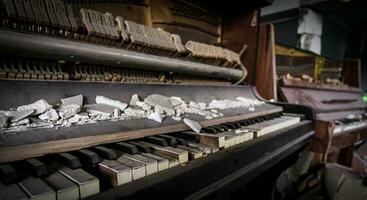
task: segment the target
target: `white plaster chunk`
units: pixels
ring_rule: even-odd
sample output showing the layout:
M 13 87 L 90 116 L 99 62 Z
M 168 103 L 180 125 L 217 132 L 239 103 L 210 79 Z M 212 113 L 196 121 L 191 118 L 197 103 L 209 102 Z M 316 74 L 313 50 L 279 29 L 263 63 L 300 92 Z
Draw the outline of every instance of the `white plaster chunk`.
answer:
M 196 108 L 200 108 L 199 104 L 193 101 L 190 101 L 189 104 L 190 107 Z
M 85 105 L 84 108 L 88 113 L 95 114 L 95 115 L 108 114 L 112 115 L 116 107 L 104 104 L 87 104 L 89 105 Z
M 103 96 L 97 95 L 95 100 L 97 104 L 103 104 L 119 108 L 122 111 L 124 111 L 128 105 L 127 104 L 120 101 L 111 99 Z
M 46 121 L 57 121 L 59 119 L 59 115 L 57 113 L 55 109 L 50 109 L 50 110 L 40 115 L 39 114 L 39 119 Z
M 157 94 L 153 94 L 151 95 L 150 95 L 144 99 L 144 102 L 154 107 L 157 107 L 167 113 L 167 115 L 171 115 L 170 116 L 175 114 L 175 110 L 173 108 L 171 103 L 170 98 L 162 95 Z
M 115 118 L 119 118 L 121 114 L 121 110 L 119 108 L 115 108 L 117 109 L 114 109 L 113 113 L 113 117 Z
M 68 120 L 71 124 L 78 123 L 80 119 L 77 115 L 73 115 L 75 116 L 69 118 Z
M 29 124 L 30 120 L 27 118 L 25 119 L 23 119 L 16 122 L 11 123 L 10 126 L 18 126 L 22 125 Z
M 0 128 L 3 128 L 7 126 L 8 124 L 8 119 L 9 117 L 2 113 L 0 113 Z
M 213 119 L 213 116 L 209 115 L 207 115 L 206 117 L 205 115 L 205 119 L 209 120 Z
M 2 113 L 9 118 L 10 122 L 16 122 L 25 118 L 29 116 L 34 113 L 35 110 L 33 109 L 26 109 L 28 110 L 14 111 L 0 111 L 0 113 Z
M 66 119 L 71 117 L 78 113 L 79 112 L 81 108 L 80 105 L 75 104 L 71 104 L 63 105 L 63 103 L 60 107 L 58 115 L 63 119 Z
M 178 116 L 172 116 L 172 119 L 176 121 L 182 121 L 182 118 Z
M 89 114 L 85 112 L 81 112 L 81 113 L 76 114 L 77 117 L 81 119 L 89 119 Z
M 70 127 L 72 124 L 67 120 L 63 120 L 61 126 L 66 127 Z
M 39 100 L 31 104 L 20 106 L 16 109 L 19 111 L 30 110 L 34 109 L 34 113 L 31 114 L 34 115 L 35 115 L 43 113 L 52 108 L 52 106 L 48 104 L 46 100 L 42 99 Z
M 145 112 L 146 111 L 142 110 L 134 109 L 130 107 L 126 109 L 125 108 L 124 112 L 127 116 L 134 117 L 140 117 L 144 116 Z
M 185 124 L 191 128 L 191 129 L 197 133 L 200 133 L 201 129 L 201 125 L 197 122 L 193 120 L 186 118 L 183 119 L 183 120 Z
M 80 95 L 69 97 L 61 99 L 61 101 L 64 105 L 73 104 L 79 105 L 82 106 L 83 104 L 83 97 L 80 93 Z
M 132 106 L 137 106 L 137 104 L 136 103 L 140 101 L 139 96 L 136 94 L 134 94 L 133 96 L 132 94 L 129 105 Z
M 206 104 L 202 102 L 199 102 L 198 104 L 200 109 L 206 109 Z
M 180 99 L 182 98 L 176 97 L 170 97 L 169 100 L 170 98 L 170 102 L 173 107 L 175 107 L 180 105 L 184 102 Z
M 152 109 L 152 106 L 144 102 L 138 101 L 137 103 L 136 101 L 136 106 L 138 106 L 144 110 L 148 111 Z
M 162 123 L 164 116 L 158 113 L 158 112 L 155 112 L 151 113 L 148 117 L 148 119 L 153 120 L 157 122 Z

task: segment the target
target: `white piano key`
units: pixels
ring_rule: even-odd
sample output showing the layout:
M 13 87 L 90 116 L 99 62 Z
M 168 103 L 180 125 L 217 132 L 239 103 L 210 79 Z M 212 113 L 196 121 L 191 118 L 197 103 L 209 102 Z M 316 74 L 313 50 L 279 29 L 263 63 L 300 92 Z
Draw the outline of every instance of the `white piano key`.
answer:
M 142 156 L 144 155 L 136 154 L 133 155 L 129 154 L 122 154 L 122 156 L 129 158 L 138 162 L 140 162 L 145 165 L 146 171 L 146 175 L 150 175 L 155 173 L 158 172 L 158 165 L 156 160 L 146 157 Z
M 134 180 L 138 180 L 136 179 L 142 178 L 146 176 L 146 168 L 144 164 L 140 162 L 138 162 L 134 160 L 127 158 L 123 156 L 120 156 L 116 161 L 131 168 L 132 172 L 132 179 Z
M 31 199 L 40 200 L 56 200 L 56 195 L 54 190 L 43 181 L 41 179 L 37 178 L 29 177 L 19 183 L 19 185 L 27 194 Z
M 99 163 L 98 167 L 99 165 L 100 172 L 109 178 L 111 185 L 115 187 L 132 181 L 132 169 L 129 167 L 113 160 L 104 160 L 103 162 Z
M 66 177 L 62 174 L 58 172 L 54 172 L 49 176 L 45 178 L 44 179 L 45 182 L 56 191 L 56 198 L 59 200 L 75 200 L 79 199 L 79 190 L 77 184 L 73 182 Z
M 177 149 L 169 146 L 165 147 L 156 145 L 149 143 L 140 141 L 138 142 L 149 146 L 153 149 L 154 154 L 161 155 L 168 155 L 178 159 L 181 164 L 187 162 L 188 162 L 188 152 L 184 150 L 180 149 Z
M 143 156 L 153 159 L 157 160 L 158 168 L 158 172 L 169 168 L 169 160 L 166 158 L 156 155 L 149 153 L 141 153 Z
M 58 171 L 72 181 L 78 185 L 79 191 L 79 197 L 82 199 L 91 196 L 100 192 L 99 181 L 99 179 L 93 176 L 82 169 L 81 168 L 77 169 L 71 169 L 59 163 L 53 162 L 49 164 L 52 166 Z

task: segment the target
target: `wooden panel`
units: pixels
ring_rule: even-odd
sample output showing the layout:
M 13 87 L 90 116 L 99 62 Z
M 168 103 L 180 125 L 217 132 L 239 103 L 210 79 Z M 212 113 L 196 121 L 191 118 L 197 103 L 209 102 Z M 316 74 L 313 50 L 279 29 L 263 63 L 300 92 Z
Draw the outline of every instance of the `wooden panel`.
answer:
M 256 79 L 256 86 L 257 90 L 262 97 L 268 100 L 273 99 L 277 100 L 276 91 L 276 79 L 275 52 L 274 29 L 274 27 L 272 24 L 260 25 L 259 38 L 258 53 L 256 75 L 255 73 Z
M 350 86 L 358 88 L 361 88 L 362 84 L 362 80 L 361 75 L 362 77 L 361 68 L 361 63 L 360 59 L 347 59 L 340 62 L 344 63 L 343 64 L 342 73 L 342 82 Z
M 250 85 L 255 85 L 256 64 L 257 52 L 257 44 L 258 36 L 257 31 L 259 10 L 249 10 L 251 11 L 235 12 L 225 12 L 222 17 L 222 43 L 224 47 L 232 50 L 239 53 L 245 44 L 248 46 L 247 50 L 245 54 L 241 59 L 242 63 L 244 64 L 247 69 L 248 73 L 246 80 L 246 83 Z

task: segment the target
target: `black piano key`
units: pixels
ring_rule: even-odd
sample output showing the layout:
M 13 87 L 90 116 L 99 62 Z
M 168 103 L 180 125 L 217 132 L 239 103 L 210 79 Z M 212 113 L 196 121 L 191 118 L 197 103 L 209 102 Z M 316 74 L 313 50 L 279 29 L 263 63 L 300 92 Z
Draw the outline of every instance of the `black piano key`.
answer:
M 33 158 L 25 160 L 24 161 L 24 165 L 30 170 L 33 175 L 33 176 L 38 177 L 42 177 L 48 175 L 48 172 L 47 167 L 44 163 L 37 159 Z
M 163 135 L 159 135 L 158 137 L 165 139 L 169 146 L 173 147 L 177 147 L 177 142 L 176 138 L 172 137 L 173 136 Z
M 140 152 L 147 153 L 152 153 L 152 150 L 149 146 L 135 142 L 136 141 L 130 141 L 129 143 L 135 146 Z
M 250 125 L 256 124 L 256 121 L 254 119 L 250 119 L 249 122 Z
M 96 147 L 92 147 L 91 150 L 92 151 L 96 153 L 100 156 L 104 158 L 109 160 L 113 160 L 117 158 L 118 157 L 116 153 L 111 149 L 106 147 L 100 146 L 94 146 Z
M 176 138 L 178 144 L 180 145 L 189 146 L 188 142 L 185 140 L 181 138 Z
M 100 161 L 100 159 L 98 155 L 96 153 L 86 149 L 80 149 L 82 150 L 73 151 L 72 154 L 79 158 L 83 166 L 89 167 L 93 167 L 97 165 Z
M 167 147 L 168 145 L 168 144 L 165 139 L 163 139 L 158 137 L 150 136 L 152 137 L 148 137 L 141 139 L 144 141 L 154 144 L 161 146 Z
M 235 126 L 236 124 L 237 129 L 241 128 L 242 127 L 240 123 L 238 122 L 234 122 Z
M 224 123 L 226 124 L 221 124 L 227 127 L 229 129 L 236 129 L 236 126 L 234 124 L 230 123 Z
M 81 163 L 79 159 L 75 156 L 69 153 L 59 153 L 54 155 L 55 160 L 56 160 L 62 163 L 72 169 L 76 169 L 81 167 Z
M 228 131 L 229 130 L 228 127 L 227 127 L 223 125 L 216 125 L 216 126 L 221 128 L 225 131 Z
M 139 152 L 136 146 L 133 145 L 125 142 L 117 142 L 119 143 L 110 144 L 111 148 L 113 148 L 121 151 L 126 153 L 133 154 L 137 154 Z
M 208 127 L 204 128 L 201 130 L 206 133 L 217 134 L 217 133 L 216 129 Z
M 5 184 L 11 184 L 16 182 L 18 178 L 18 173 L 17 175 L 16 169 L 9 164 L 0 164 L 0 177 L 1 181 Z
M 217 132 L 218 133 L 224 132 L 224 129 L 218 126 L 210 126 L 210 128 L 214 128 Z
M 241 126 L 248 126 L 249 124 L 250 123 L 246 120 L 242 120 L 244 121 L 240 121 Z
M 182 131 L 184 132 L 174 133 L 173 136 L 176 137 L 178 144 L 181 145 L 183 145 L 179 143 L 181 142 L 181 143 L 185 141 L 187 145 L 184 146 L 187 146 L 188 145 L 187 140 L 194 141 L 198 143 L 199 141 L 200 143 L 200 139 L 198 135 L 194 134 L 192 134 L 192 131 Z M 182 141 L 178 141 L 179 139 L 184 140 Z

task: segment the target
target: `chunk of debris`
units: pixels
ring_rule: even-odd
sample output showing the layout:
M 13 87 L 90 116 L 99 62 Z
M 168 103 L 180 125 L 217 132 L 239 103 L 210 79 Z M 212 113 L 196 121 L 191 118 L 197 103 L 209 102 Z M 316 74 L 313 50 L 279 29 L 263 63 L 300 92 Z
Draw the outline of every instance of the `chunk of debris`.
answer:
M 23 119 L 16 122 L 11 123 L 10 126 L 18 126 L 22 125 L 29 124 L 30 120 L 27 118 L 25 119 Z
M 170 98 L 162 95 L 157 94 L 154 94 L 150 95 L 144 99 L 144 102 L 154 107 L 159 107 L 157 108 L 167 113 L 167 115 L 171 116 L 175 114 L 175 110 L 174 110 L 172 105 L 171 102 Z
M 144 102 L 138 101 L 137 103 L 136 101 L 136 106 L 138 106 L 144 110 L 148 111 L 152 109 L 152 106 Z
M 184 103 L 180 97 L 170 97 L 169 100 L 170 98 L 170 102 L 173 107 L 179 106 L 180 105 Z
M 95 100 L 97 104 L 103 104 L 119 108 L 122 111 L 124 111 L 128 105 L 127 104 L 120 101 L 111 99 L 103 96 L 97 95 Z
M 87 104 L 89 105 L 85 105 L 84 108 L 88 113 L 99 115 L 106 114 L 112 115 L 116 107 L 115 106 L 111 106 L 106 104 Z
M 19 111 L 29 110 L 33 110 L 35 111 L 31 114 L 34 115 L 41 114 L 52 108 L 52 106 L 48 104 L 46 100 L 42 99 L 39 100 L 31 104 L 20 106 L 16 109 Z
M 50 109 L 50 110 L 44 113 L 39 116 L 39 119 L 46 121 L 57 121 L 59 119 L 59 115 L 57 113 L 55 109 Z
M 63 103 L 60 107 L 59 111 L 59 115 L 62 119 L 66 119 L 71 117 L 78 113 L 80 111 L 81 107 L 80 105 L 74 104 L 70 104 L 64 105 Z
M 182 121 L 182 118 L 178 116 L 172 116 L 172 119 L 176 121 Z
M 148 119 L 153 120 L 157 122 L 162 123 L 164 116 L 162 115 L 158 112 L 155 112 L 151 113 L 148 117 Z
M 186 125 L 190 127 L 191 129 L 197 133 L 200 133 L 201 129 L 201 125 L 197 122 L 193 120 L 186 118 L 184 118 L 183 121 Z
M 114 108 L 113 115 L 114 118 L 119 118 L 121 114 L 121 110 L 117 108 L 115 110 Z
M 6 127 L 8 123 L 8 119 L 9 117 L 2 113 L 0 113 L 0 128 L 2 128 Z
M 81 112 L 81 113 L 76 114 L 77 117 L 81 119 L 89 119 L 89 114 L 85 112 Z
M 1 113 L 8 117 L 11 123 L 12 122 L 16 122 L 21 120 L 29 116 L 34 113 L 35 110 L 33 109 L 26 109 L 28 110 L 14 111 L 0 111 L 0 113 Z
M 71 117 L 68 119 L 69 123 L 74 124 L 74 123 L 78 123 L 80 119 L 77 115 L 73 115 L 75 116 Z
M 130 107 L 126 109 L 125 108 L 124 112 L 127 116 L 136 117 L 143 117 L 145 115 L 145 111 L 143 110 L 134 109 Z
M 132 94 L 129 105 L 132 106 L 137 106 L 137 104 L 136 103 L 140 101 L 140 100 L 137 94 L 134 94 L 133 96 Z
M 80 95 L 69 97 L 61 99 L 62 104 L 66 105 L 73 104 L 79 105 L 82 106 L 83 104 L 83 97 L 80 93 Z

